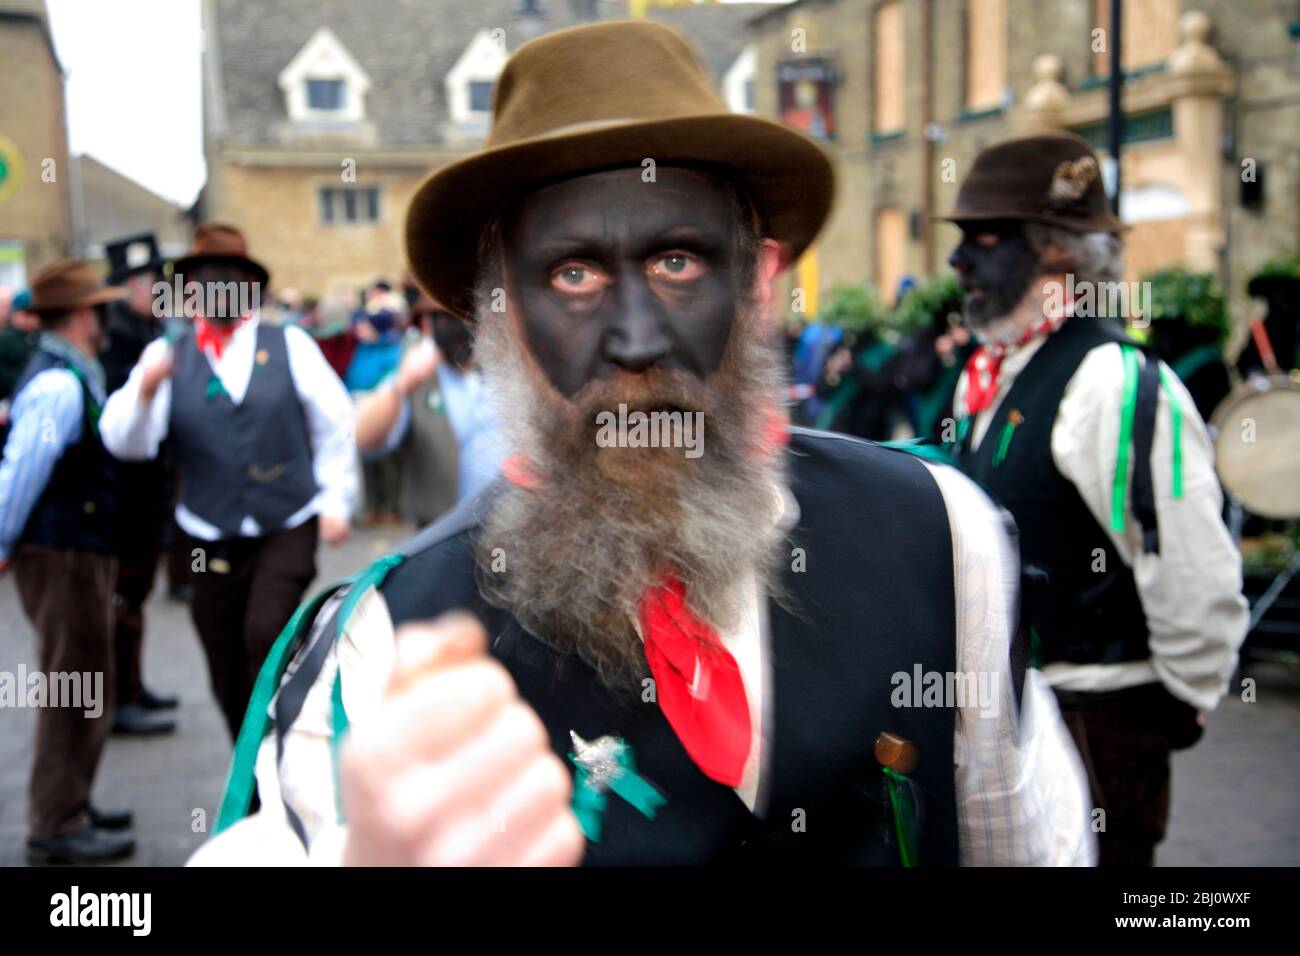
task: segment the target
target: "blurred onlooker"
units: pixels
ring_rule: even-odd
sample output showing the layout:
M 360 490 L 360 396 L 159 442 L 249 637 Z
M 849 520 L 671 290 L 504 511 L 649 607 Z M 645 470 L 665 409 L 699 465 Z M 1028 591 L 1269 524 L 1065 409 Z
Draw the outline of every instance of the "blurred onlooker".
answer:
M 895 384 L 902 393 L 903 406 L 914 436 L 942 440 L 943 420 L 950 415 L 953 394 L 966 360 L 975 347 L 968 332 L 961 322 L 962 291 L 954 276 L 948 275 L 913 283 L 909 291 L 902 294 L 893 314 L 895 325 L 904 333 L 895 370 Z
M 899 399 L 894 377 L 897 349 L 884 335 L 884 309 L 875 290 L 868 285 L 836 286 L 818 316 L 819 320 L 843 330 L 843 340 L 827 360 L 816 383 L 816 395 L 823 403 L 814 422 L 815 427 L 841 432 L 870 440 L 888 440 L 892 435 L 895 412 Z
M 345 376 L 358 343 L 352 332 L 348 307 L 339 297 L 334 296 L 319 304 L 315 311 L 315 324 L 308 329 L 330 366 L 342 380 Z
M 411 306 L 412 328 L 399 369 L 359 403 L 355 438 L 360 449 L 402 450 L 402 497 L 404 516 L 418 525 L 431 523 L 462 499 L 474 495 L 496 475 L 503 455 L 496 422 L 484 400 L 482 377 L 474 361 L 471 333 L 465 323 L 421 292 Z
M 38 345 L 40 336 L 39 316 L 28 310 L 31 295 L 23 291 L 12 299 L 8 320 L 0 330 L 0 402 L 6 402 L 11 399 L 15 384 Z M 7 411 L 0 410 L 0 429 L 4 428 L 7 417 Z
M 382 381 L 396 370 L 400 358 L 406 308 L 406 302 L 400 294 L 395 294 L 385 280 L 378 280 L 367 293 L 364 305 L 353 315 L 351 325 L 357 344 L 343 380 L 355 398 L 371 393 Z M 380 449 L 362 455 L 366 508 L 362 524 L 400 523 L 401 464 L 398 450 Z
M 168 733 L 175 729 L 175 720 L 157 712 L 177 708 L 179 701 L 175 696 L 155 694 L 143 685 L 142 670 L 145 603 L 152 589 L 171 516 L 169 507 L 174 492 L 167 446 L 155 458 L 142 461 L 114 461 L 119 494 L 113 550 L 118 560 L 114 595 L 115 628 L 114 633 L 117 691 L 113 730 L 117 734 L 144 735 Z M 107 346 L 100 355 L 109 395 L 124 385 L 148 343 L 164 333 L 164 316 L 156 315 L 154 289 L 165 263 L 153 234 L 141 234 L 106 244 L 110 284 L 126 289 L 126 298 L 108 305 Z
M 296 289 L 291 288 L 281 291 L 276 300 L 277 312 L 277 319 L 281 325 L 300 325 L 303 312 L 303 306 L 301 297 Z

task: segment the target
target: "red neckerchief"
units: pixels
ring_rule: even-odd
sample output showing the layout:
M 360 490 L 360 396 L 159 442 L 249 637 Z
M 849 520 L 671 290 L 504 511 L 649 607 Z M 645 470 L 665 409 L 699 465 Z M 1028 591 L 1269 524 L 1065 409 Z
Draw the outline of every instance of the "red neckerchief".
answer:
M 724 646 L 714 628 L 694 614 L 687 605 L 685 584 L 671 571 L 642 593 L 638 614 L 648 664 L 655 681 L 656 700 L 677 737 L 697 767 L 710 779 L 734 788 L 740 786 L 752 743 L 750 709 L 738 664 Z M 753 450 L 761 454 L 776 454 L 788 443 L 789 431 L 787 417 L 773 404 L 764 411 L 760 437 Z M 539 488 L 539 479 L 521 454 L 508 457 L 502 465 L 505 477 L 518 487 L 528 490 Z
M 969 358 L 965 368 L 966 376 L 965 401 L 968 415 L 976 415 L 990 407 L 998 393 L 1003 361 L 1008 355 L 1034 340 L 1051 334 L 1064 321 L 1062 317 L 1046 318 L 1030 328 L 1014 343 L 981 345 Z
M 195 320 L 195 336 L 196 344 L 201 352 L 210 347 L 216 359 L 220 359 L 225 346 L 229 342 L 235 331 L 244 321 L 243 317 L 228 325 L 210 323 L 205 319 L 200 317 Z

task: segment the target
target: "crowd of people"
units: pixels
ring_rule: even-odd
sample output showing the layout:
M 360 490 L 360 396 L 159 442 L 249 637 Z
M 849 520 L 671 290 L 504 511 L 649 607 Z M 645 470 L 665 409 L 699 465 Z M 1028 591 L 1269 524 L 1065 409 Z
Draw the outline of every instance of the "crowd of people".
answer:
M 774 282 L 814 240 L 830 209 L 834 174 L 823 152 L 797 132 L 723 108 L 685 39 L 660 24 L 629 21 L 562 31 L 525 44 L 504 67 L 487 148 L 432 172 L 411 202 L 406 231 L 410 281 L 373 283 L 354 308 L 281 294 L 273 309 L 202 303 L 194 315 L 155 317 L 147 293 L 163 266 L 156 252 L 123 260 L 105 286 L 85 262 L 63 261 L 40 272 L 0 343 L 13 394 L 0 483 L 0 571 L 12 564 L 43 668 L 117 672 L 117 701 L 154 718 L 173 702 L 145 690 L 139 678 L 140 618 L 168 526 L 191 563 L 191 611 L 236 754 L 216 833 L 195 862 L 691 864 L 766 858 L 879 865 L 1151 863 L 1168 819 L 1170 750 L 1191 745 L 1226 690 L 1247 625 L 1239 556 L 1227 531 L 1209 436 L 1192 397 L 1150 346 L 1049 287 L 1120 279 L 1124 243 L 1090 146 L 1068 133 L 1041 134 L 989 146 L 970 168 L 950 217 L 962 234 L 949 260 L 956 276 L 902 290 L 897 307 L 913 313 L 903 337 L 876 323 L 808 326 L 773 348 Z M 27 850 L 34 861 L 96 861 L 130 853 L 129 814 L 93 808 L 89 791 L 110 724 L 47 709 L 38 714 Z M 319 543 L 344 539 L 364 474 L 364 522 L 430 524 L 405 546 L 300 609 Z M 205 223 L 170 271 L 205 286 L 270 288 L 271 277 L 233 226 Z M 595 416 L 612 410 L 705 416 L 707 451 L 592 440 Z M 975 675 L 980 697 L 899 703 L 898 676 Z M 904 434 L 928 440 L 900 450 L 883 443 Z M 643 178 L 643 156 L 661 157 L 653 183 Z

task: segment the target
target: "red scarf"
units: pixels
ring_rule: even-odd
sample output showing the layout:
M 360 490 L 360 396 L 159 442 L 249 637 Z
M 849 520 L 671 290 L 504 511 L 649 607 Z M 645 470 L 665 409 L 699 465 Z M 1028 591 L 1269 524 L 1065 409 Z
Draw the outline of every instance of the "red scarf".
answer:
M 220 359 L 224 348 L 228 344 L 236 329 L 245 321 L 242 317 L 234 322 L 227 325 L 212 323 L 201 317 L 195 320 L 195 342 L 201 353 L 210 347 L 216 359 Z
M 1010 354 L 1034 340 L 1051 334 L 1064 320 L 1064 316 L 1056 318 L 1047 318 L 1031 327 L 1014 343 L 981 345 L 969 358 L 965 368 L 966 385 L 965 392 L 965 402 L 968 415 L 976 415 L 990 407 L 998 394 L 1003 361 Z
M 655 695 L 662 712 L 693 762 L 709 778 L 733 788 L 740 786 L 753 739 L 748 701 L 738 665 L 709 624 L 695 615 L 687 605 L 685 584 L 670 571 L 657 583 L 647 587 L 642 596 L 638 616 L 648 664 L 655 682 Z M 777 454 L 789 441 L 788 419 L 774 403 L 764 411 L 760 435 L 752 449 L 759 454 Z M 502 466 L 505 477 L 518 487 L 532 491 L 540 482 L 522 454 L 507 457 Z

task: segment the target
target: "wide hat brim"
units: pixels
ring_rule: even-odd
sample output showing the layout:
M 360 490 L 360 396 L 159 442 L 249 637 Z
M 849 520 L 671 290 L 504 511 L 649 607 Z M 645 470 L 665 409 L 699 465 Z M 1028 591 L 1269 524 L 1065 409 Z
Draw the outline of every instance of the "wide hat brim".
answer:
M 25 310 L 41 315 L 58 312 L 64 312 L 80 308 L 91 307 L 110 302 L 124 300 L 127 296 L 127 290 L 112 286 L 102 286 L 88 293 L 38 301 L 34 298 Z
M 1123 233 L 1129 229 L 1120 219 L 1109 213 L 1084 219 L 1057 215 L 1038 206 L 1027 205 L 1021 206 L 1003 205 L 978 207 L 957 207 L 948 215 L 932 217 L 932 221 L 948 222 L 955 224 L 1011 220 L 1033 222 L 1065 229 L 1076 233 L 1099 232 Z
M 405 232 L 409 265 L 419 284 L 453 313 L 473 321 L 473 292 L 482 230 L 510 201 L 529 191 L 569 178 L 614 168 L 643 167 L 643 160 L 652 158 L 657 166 L 686 165 L 712 167 L 737 183 L 754 204 L 761 219 L 763 235 L 784 243 L 791 262 L 810 246 L 828 216 L 834 196 L 834 174 L 829 160 L 819 147 L 804 135 L 767 120 L 732 113 L 707 113 L 692 116 L 579 125 L 545 135 L 488 148 L 434 171 L 421 183 L 408 209 Z
M 172 262 L 172 276 L 179 274 L 183 276 L 187 271 L 204 264 L 236 265 L 254 273 L 262 286 L 268 285 L 269 274 L 265 267 L 255 260 L 239 254 L 201 253 L 187 255 Z

